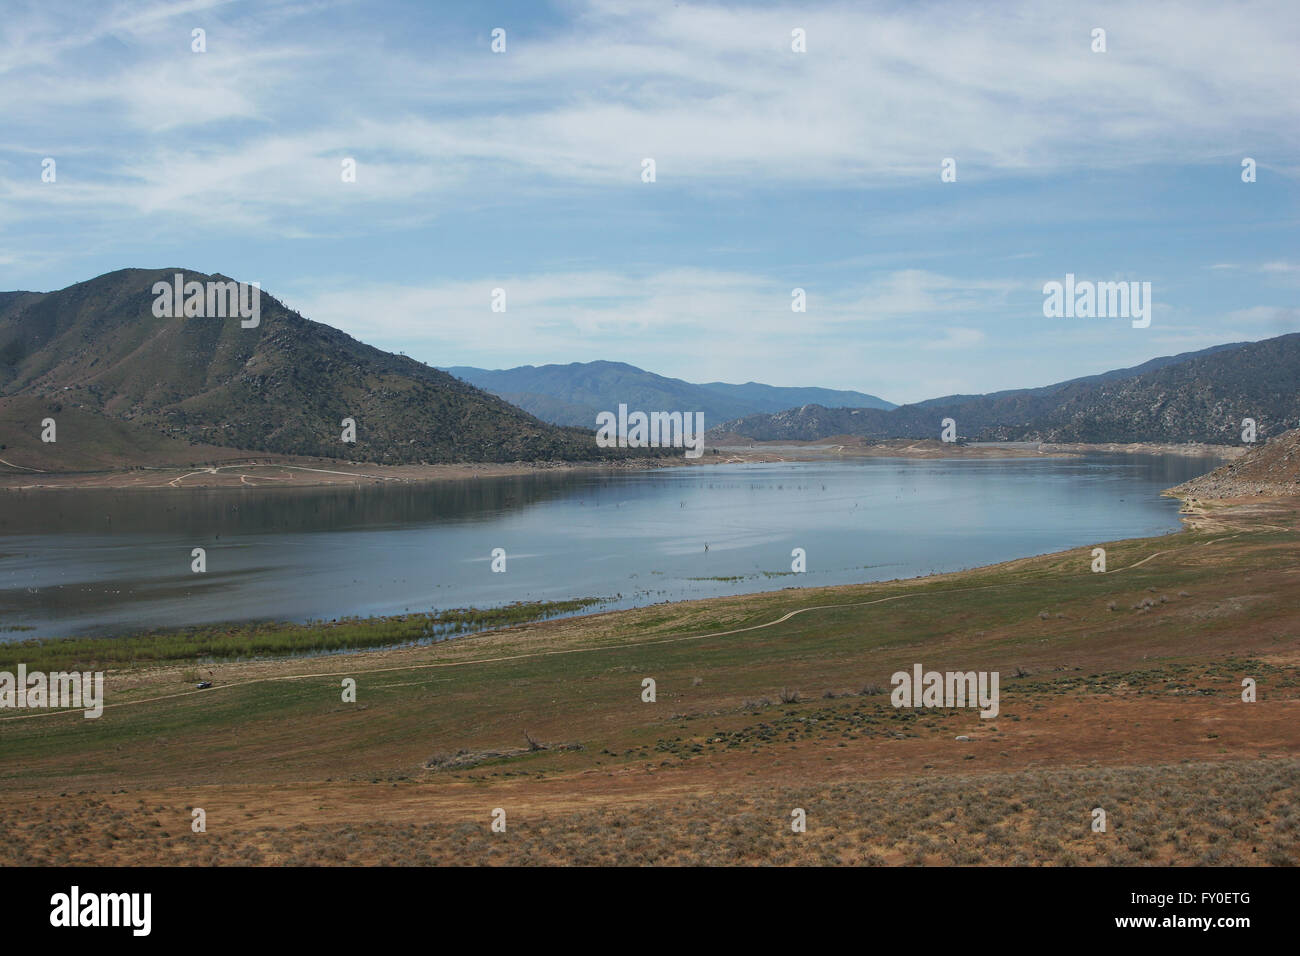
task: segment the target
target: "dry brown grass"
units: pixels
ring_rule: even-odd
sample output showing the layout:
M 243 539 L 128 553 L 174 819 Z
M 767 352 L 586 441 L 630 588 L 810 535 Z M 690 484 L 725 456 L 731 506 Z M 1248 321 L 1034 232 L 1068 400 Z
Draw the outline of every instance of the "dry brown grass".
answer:
M 1034 770 L 1011 774 L 949 775 L 810 788 L 771 788 L 626 807 L 606 806 L 568 813 L 507 813 L 508 831 L 492 834 L 486 809 L 479 819 L 424 823 L 359 823 L 211 829 L 201 834 L 190 833 L 188 808 L 144 804 L 123 810 L 96 796 L 79 796 L 24 811 L 0 810 L 0 865 L 30 865 L 155 862 L 174 865 L 843 865 L 1123 865 L 1127 866 L 1262 865 L 1292 866 L 1300 862 L 1300 759 L 1113 769 Z M 798 806 L 807 812 L 807 833 L 792 833 L 790 811 Z M 1092 808 L 1107 810 L 1108 833 L 1091 832 Z
M 109 672 L 110 705 L 96 722 L 72 715 L 0 720 L 0 864 L 687 864 L 1295 865 L 1300 740 L 1300 545 L 1295 508 L 1253 503 L 1244 509 L 1208 509 L 1202 533 L 1111 545 L 1116 574 L 1091 575 L 1085 549 L 920 581 L 778 592 L 555 621 L 422 647 L 327 658 L 213 664 L 214 689 L 177 695 L 179 663 Z M 1002 677 L 1000 714 L 987 721 L 967 710 L 895 710 L 888 699 L 889 674 L 916 661 L 938 668 L 998 670 Z M 360 703 L 339 702 L 342 675 L 359 677 Z M 1109 833 L 1092 834 L 1089 813 L 1098 805 L 1109 813 Z M 492 807 L 506 808 L 510 829 L 498 835 L 488 829 Z M 190 833 L 190 806 L 208 810 L 208 833 Z M 1259 680 L 1259 702 L 1241 702 L 1243 674 Z M 658 704 L 641 702 L 641 679 L 658 679 Z M 808 833 L 790 833 L 790 810 L 807 810 Z

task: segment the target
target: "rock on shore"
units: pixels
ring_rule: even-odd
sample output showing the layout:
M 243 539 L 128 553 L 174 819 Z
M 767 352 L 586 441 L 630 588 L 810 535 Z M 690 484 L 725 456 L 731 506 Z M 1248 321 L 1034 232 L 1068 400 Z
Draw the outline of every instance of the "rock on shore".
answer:
M 1252 496 L 1300 495 L 1300 429 L 1288 431 L 1251 450 L 1241 458 L 1226 464 L 1205 475 L 1169 489 L 1170 493 L 1182 498 L 1224 499 Z

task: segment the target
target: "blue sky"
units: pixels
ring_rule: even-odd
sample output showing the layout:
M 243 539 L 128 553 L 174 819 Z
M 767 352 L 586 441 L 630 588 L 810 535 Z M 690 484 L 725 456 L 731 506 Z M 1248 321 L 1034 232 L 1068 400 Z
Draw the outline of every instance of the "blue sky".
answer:
M 1300 83 L 1300 4 L 1285 2 L 1142 4 L 1041 3 L 743 4 L 643 2 L 415 3 L 268 2 L 84 3 L 5 1 L 0 46 L 0 289 L 55 289 L 117 268 L 177 266 L 255 281 L 293 307 L 372 344 L 439 365 L 508 366 L 611 358 L 680 378 L 863 389 L 900 403 L 944 394 L 1038 385 L 1206 346 L 1300 331 Z M 1071 272 L 1081 279 L 1152 282 L 1152 326 L 1134 330 L 1127 319 L 1045 319 L 1042 286 Z M 808 312 L 790 312 L 792 288 L 807 290 Z M 490 312 L 491 289 L 506 289 L 507 312 Z M 943 158 L 957 160 L 957 182 L 940 182 Z M 1257 182 L 1241 182 L 1242 157 L 1257 161 Z M 207 53 L 191 52 L 192 29 L 206 30 Z M 342 183 L 341 161 L 357 160 L 357 182 Z M 43 158 L 56 159 L 57 182 L 41 182 Z M 791 51 L 792 29 L 806 30 L 807 53 Z M 1091 51 L 1093 28 L 1106 29 L 1107 52 Z M 656 183 L 641 182 L 643 158 L 656 160 Z M 506 52 L 491 52 L 491 30 L 506 30 Z

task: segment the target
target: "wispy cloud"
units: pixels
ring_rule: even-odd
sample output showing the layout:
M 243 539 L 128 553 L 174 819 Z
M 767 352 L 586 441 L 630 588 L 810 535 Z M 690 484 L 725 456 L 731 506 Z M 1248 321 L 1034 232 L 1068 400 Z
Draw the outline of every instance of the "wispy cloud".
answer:
M 953 5 L 937 10 L 844 4 L 750 8 L 596 0 L 575 5 L 568 30 L 517 31 L 505 56 L 486 49 L 486 28 L 431 37 L 414 48 L 389 43 L 382 26 L 326 32 L 302 16 L 316 5 L 278 4 L 248 15 L 244 6 L 212 2 L 100 8 L 88 3 L 72 18 L 33 4 L 7 16 L 0 48 L 0 86 L 11 144 L 41 130 L 37 151 L 76 153 L 89 139 L 100 149 L 65 180 L 79 209 L 145 216 L 182 210 L 203 225 L 271 228 L 286 213 L 318 220 L 343 215 L 363 196 L 368 219 L 409 216 L 406 199 L 424 196 L 429 217 L 454 202 L 472 176 L 494 166 L 537 184 L 635 188 L 643 156 L 656 158 L 661 185 L 694 190 L 762 183 L 878 187 L 937 180 L 940 158 L 954 156 L 963 181 L 1074 170 L 1216 160 L 1248 142 L 1257 153 L 1295 152 L 1300 129 L 1293 65 L 1300 32 L 1297 15 L 1275 3 L 1094 6 L 1085 15 L 1030 1 L 987 9 Z M 59 214 L 47 194 L 12 185 L 35 176 L 12 156 L 5 164 L 6 195 L 19 217 Z M 340 184 L 337 158 L 357 155 L 363 170 L 354 190 Z M 1110 52 L 1091 53 L 1088 32 L 1099 23 L 1109 30 Z M 208 30 L 208 53 L 191 54 L 189 30 L 200 23 Z M 790 52 L 790 31 L 807 30 L 808 53 Z
M 1271 334 L 1296 328 L 1297 238 L 1287 214 L 1300 187 L 1300 96 L 1293 79 L 1300 9 L 1286 0 L 1148 5 L 1021 2 L 994 5 L 862 3 L 766 4 L 593 0 L 507 8 L 305 0 L 293 2 L 63 3 L 11 0 L 0 23 L 0 288 L 50 288 L 123 266 L 183 266 L 256 279 L 306 313 L 376 344 L 444 364 L 500 365 L 615 357 L 681 376 L 864 388 L 898 400 L 921 398 L 933 387 L 970 391 L 1085 374 L 1231 335 Z M 1153 282 L 1157 309 L 1151 329 L 1043 321 L 1040 284 L 1066 274 Z M 1258 183 L 1241 183 L 1239 162 L 1247 154 L 1259 163 Z M 491 53 L 489 31 L 507 29 L 508 52 Z M 957 183 L 940 183 L 940 160 L 956 159 Z M 493 287 L 507 289 L 508 312 L 490 312 Z M 792 288 L 806 289 L 807 313 L 790 312 Z M 1091 52 L 1091 30 L 1107 29 L 1108 52 Z M 41 182 L 43 158 L 57 160 L 58 182 Z M 191 53 L 192 29 L 206 30 L 207 53 Z M 806 30 L 807 53 L 790 50 L 793 28 Z M 645 157 L 656 160 L 656 183 L 640 181 Z M 357 160 L 356 182 L 343 182 L 342 161 Z

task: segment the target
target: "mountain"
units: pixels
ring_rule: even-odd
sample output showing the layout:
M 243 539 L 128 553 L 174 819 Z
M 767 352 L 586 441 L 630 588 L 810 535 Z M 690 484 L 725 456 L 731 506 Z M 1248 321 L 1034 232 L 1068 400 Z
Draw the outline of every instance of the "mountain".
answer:
M 838 390 L 815 387 L 780 387 L 751 382 L 740 385 L 717 382 L 703 383 L 701 387 L 755 406 L 754 411 L 778 411 L 802 404 L 819 404 L 855 408 L 873 408 L 887 410 L 895 408 L 895 404 L 870 394 L 847 390 Z
M 755 440 L 815 440 L 836 435 L 853 435 L 871 438 L 933 438 L 939 434 L 942 418 L 954 418 L 960 438 L 984 441 L 1113 442 L 1183 442 L 1240 443 L 1243 418 L 1254 418 L 1260 439 L 1282 432 L 1300 416 L 1300 332 L 1258 342 L 1230 344 L 1153 360 L 1138 366 L 1075 379 L 1039 388 L 1003 391 L 980 396 L 951 395 L 885 411 L 808 405 L 774 414 L 753 415 L 719 424 L 715 432 L 740 434 Z
M 605 361 L 561 365 L 525 366 L 503 370 L 488 370 L 464 366 L 449 367 L 444 370 L 468 383 L 492 393 L 551 423 L 592 428 L 598 411 L 615 411 L 621 402 L 631 410 L 704 412 L 706 425 L 759 412 L 775 412 L 797 404 L 817 401 L 855 407 L 892 408 L 893 404 L 864 393 L 818 388 L 778 387 L 751 382 L 741 385 L 722 383 L 695 384 L 651 373 L 626 363 Z
M 1006 390 L 980 395 L 949 395 L 916 403 L 917 407 L 953 406 L 978 399 L 990 400 L 1019 395 L 1049 396 L 1069 386 L 1097 384 L 1119 379 L 1132 378 L 1195 358 L 1207 356 L 1217 352 L 1235 349 L 1247 344 L 1238 342 L 1213 346 L 1206 349 L 1169 356 L 1154 358 L 1140 365 L 1077 378 L 1039 388 Z
M 596 448 L 592 429 L 567 429 L 544 423 L 495 396 L 412 359 L 384 352 L 290 310 L 268 293 L 262 293 L 260 324 L 245 329 L 238 318 L 155 318 L 153 285 L 183 271 L 187 281 L 230 280 L 179 269 L 124 269 L 50 293 L 0 293 L 0 419 L 5 456 L 22 465 L 19 450 L 39 441 L 39 420 L 28 420 L 38 406 L 53 418 L 74 411 L 79 431 L 105 446 L 99 450 L 109 455 L 115 442 L 146 451 L 167 440 L 257 451 L 393 463 L 627 458 L 639 452 Z M 79 460 L 76 439 L 61 428 L 57 444 L 35 449 L 47 460 L 67 448 L 68 462 Z M 341 442 L 343 418 L 355 419 L 356 443 Z M 137 430 L 129 440 L 121 429 Z

